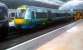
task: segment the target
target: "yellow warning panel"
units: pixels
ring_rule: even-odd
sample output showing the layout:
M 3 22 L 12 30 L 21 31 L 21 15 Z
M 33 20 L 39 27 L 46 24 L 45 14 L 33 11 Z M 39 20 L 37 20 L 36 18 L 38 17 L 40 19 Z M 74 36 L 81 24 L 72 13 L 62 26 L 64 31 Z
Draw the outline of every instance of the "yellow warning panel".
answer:
M 24 19 L 15 19 L 15 24 L 24 24 Z

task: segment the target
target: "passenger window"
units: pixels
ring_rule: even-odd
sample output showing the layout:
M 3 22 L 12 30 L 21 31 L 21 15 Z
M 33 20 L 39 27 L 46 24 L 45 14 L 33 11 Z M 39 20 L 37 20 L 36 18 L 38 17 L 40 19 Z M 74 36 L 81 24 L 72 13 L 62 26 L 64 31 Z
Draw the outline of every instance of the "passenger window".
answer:
M 42 12 L 36 12 L 36 17 L 39 18 L 47 18 L 47 13 L 42 13 L 44 12 L 40 13 Z

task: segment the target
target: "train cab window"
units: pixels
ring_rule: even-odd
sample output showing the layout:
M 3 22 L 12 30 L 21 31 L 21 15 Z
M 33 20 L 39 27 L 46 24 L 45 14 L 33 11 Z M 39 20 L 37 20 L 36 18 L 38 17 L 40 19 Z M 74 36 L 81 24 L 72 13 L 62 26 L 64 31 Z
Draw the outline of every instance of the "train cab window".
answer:
M 17 10 L 17 14 L 16 18 L 24 18 L 26 11 L 25 9 L 19 9 Z M 14 15 L 14 14 L 13 13 L 13 15 Z
M 5 18 L 6 15 L 7 17 L 7 12 L 5 8 L 4 7 L 0 7 L 0 20 L 6 19 Z

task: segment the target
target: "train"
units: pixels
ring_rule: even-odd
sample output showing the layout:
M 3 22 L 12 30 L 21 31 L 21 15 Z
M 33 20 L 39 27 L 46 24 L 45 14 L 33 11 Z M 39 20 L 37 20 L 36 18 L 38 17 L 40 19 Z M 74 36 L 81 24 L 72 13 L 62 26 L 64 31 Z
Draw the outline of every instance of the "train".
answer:
M 76 20 L 83 19 L 83 14 L 82 16 L 83 12 L 83 11 L 76 10 L 72 12 L 70 11 L 61 10 L 52 8 L 45 7 L 41 6 L 43 7 L 38 6 L 34 6 L 24 5 L 20 6 L 14 11 L 15 10 L 11 11 L 10 10 L 10 14 L 8 8 L 5 4 L 0 2 L 0 40 L 2 40 L 6 39 L 9 35 L 10 33 L 12 37 L 13 34 L 11 32 L 7 32 L 10 30 L 14 30 L 15 29 L 15 31 L 13 31 L 13 33 L 16 32 L 14 33 L 18 34 L 19 31 L 19 34 L 21 30 L 27 30 L 27 31 L 32 29 L 36 29 L 36 28 L 44 26 L 45 27 L 49 25 L 49 24 L 53 24 L 57 22 L 61 22 L 59 23 L 66 21 L 72 21 Z
M 67 19 L 71 18 L 71 13 L 63 12 L 65 11 L 60 11 L 60 12 L 55 9 L 43 7 L 33 6 L 23 5 L 19 7 L 18 7 L 16 11 L 18 12 L 15 13 L 15 17 L 13 17 L 12 23 L 14 24 L 10 24 L 12 26 L 9 26 L 9 22 L 10 22 L 11 18 L 8 12 L 9 12 L 8 9 L 8 8 L 4 3 L 0 3 L 0 40 L 2 40 L 8 37 L 9 34 L 12 34 L 8 32 L 10 28 L 11 31 L 11 28 L 15 28 L 17 30 L 21 30 L 19 29 L 26 30 L 24 29 L 29 30 L 35 28 L 36 29 L 38 27 L 45 26 L 49 26 L 47 25 L 57 22 L 55 21 L 60 21 L 61 19 L 61 21 L 65 19 L 66 17 L 66 19 L 69 18 Z M 67 13 L 66 15 L 64 14 Z
M 8 16 L 8 8 L 5 4 L 0 2 L 0 40 L 3 40 L 8 34 L 8 19 L 9 21 Z
M 11 31 L 12 28 L 16 30 L 13 32 L 17 31 L 16 32 L 18 31 L 18 33 L 20 29 L 23 30 L 27 30 L 27 31 L 31 29 L 36 29 L 37 27 L 48 26 L 50 24 L 54 24 L 52 23 L 67 21 L 71 21 L 75 19 L 76 21 L 79 17 L 79 19 L 82 18 L 77 16 L 81 13 L 83 12 L 77 12 L 77 11 L 73 13 L 69 12 L 71 11 L 66 11 L 50 8 L 45 7 L 33 6 L 23 5 L 17 8 L 15 13 L 14 17 L 8 14 L 9 10 L 8 12 L 8 8 L 4 3 L 0 3 L 0 40 L 1 40 L 5 39 L 8 35 L 9 34 L 8 30 L 10 29 Z M 11 20 L 12 22 L 11 23 L 13 24 L 10 24 L 12 26 L 9 26 L 9 24 Z M 80 16 L 82 16 L 81 14 Z M 10 34 L 12 34 L 11 32 Z M 11 19 L 12 17 L 12 20 Z
M 39 26 L 47 26 L 49 24 L 55 23 L 57 21 L 61 21 L 59 22 L 66 20 L 64 21 L 69 21 L 73 20 L 73 15 L 72 17 L 73 14 L 71 12 L 65 11 L 60 10 L 51 8 L 42 7 L 34 6 L 23 5 L 17 8 L 16 18 L 15 16 L 14 21 L 16 29 L 30 29 L 37 28 Z

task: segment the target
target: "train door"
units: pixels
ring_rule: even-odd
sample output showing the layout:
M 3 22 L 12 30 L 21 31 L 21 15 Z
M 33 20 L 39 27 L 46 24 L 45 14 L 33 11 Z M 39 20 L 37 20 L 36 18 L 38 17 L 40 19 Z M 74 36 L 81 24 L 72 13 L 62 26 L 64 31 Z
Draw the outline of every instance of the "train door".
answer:
M 31 10 L 31 16 L 32 20 L 31 18 L 33 25 L 37 25 L 36 16 L 36 12 L 35 8 Z

